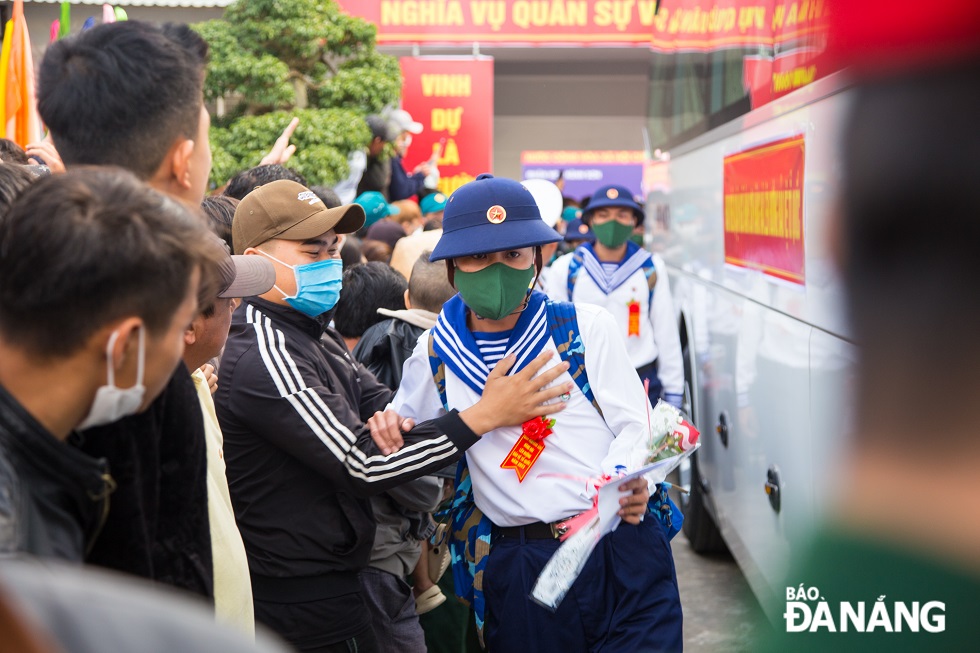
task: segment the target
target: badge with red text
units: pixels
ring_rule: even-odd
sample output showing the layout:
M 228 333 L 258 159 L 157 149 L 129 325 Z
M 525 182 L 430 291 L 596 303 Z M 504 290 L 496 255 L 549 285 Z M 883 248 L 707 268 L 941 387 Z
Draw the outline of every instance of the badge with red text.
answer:
M 503 461 L 501 465 L 501 469 L 514 469 L 517 474 L 519 482 L 522 482 L 545 448 L 544 439 L 553 433 L 552 429 L 557 421 L 544 417 L 538 417 L 523 423 L 522 428 L 522 434 Z
M 636 300 L 632 300 L 627 304 L 628 310 L 628 336 L 640 336 L 640 304 Z

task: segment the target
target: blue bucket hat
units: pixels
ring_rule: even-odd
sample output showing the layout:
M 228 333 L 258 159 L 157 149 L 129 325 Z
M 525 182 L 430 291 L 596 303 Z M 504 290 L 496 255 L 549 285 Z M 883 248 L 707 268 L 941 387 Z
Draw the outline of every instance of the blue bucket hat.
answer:
M 577 218 L 568 223 L 564 238 L 565 242 L 578 241 L 582 241 L 595 242 L 595 236 L 590 227 L 580 219 Z
M 561 241 L 562 237 L 542 220 L 533 196 L 521 183 L 510 179 L 494 177 L 488 174 L 481 174 L 475 180 L 460 187 L 451 195 L 444 210 L 443 233 L 430 257 L 431 262 L 463 256 L 536 246 Z
M 642 225 L 645 217 L 644 211 L 634 199 L 631 191 L 623 186 L 609 185 L 596 190 L 582 216 L 583 221 L 589 223 L 595 210 L 608 207 L 617 207 L 628 208 L 632 210 L 637 219 L 637 225 Z
M 377 191 L 366 191 L 358 196 L 353 203 L 360 205 L 364 210 L 366 217 L 364 227 L 369 227 L 383 218 L 400 213 L 400 209 L 396 206 L 388 203 L 383 195 Z

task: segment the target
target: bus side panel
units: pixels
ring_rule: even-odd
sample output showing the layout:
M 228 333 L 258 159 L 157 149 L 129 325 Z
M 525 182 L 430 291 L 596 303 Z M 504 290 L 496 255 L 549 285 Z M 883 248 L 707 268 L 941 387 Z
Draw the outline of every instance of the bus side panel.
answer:
M 720 128 L 720 137 L 699 139 L 696 146 L 670 155 L 670 191 L 662 200 L 670 206 L 666 220 L 658 220 L 653 240 L 668 263 L 678 305 L 688 329 L 697 370 L 696 420 L 704 435 L 697 465 L 708 489 L 706 499 L 725 540 L 763 605 L 773 605 L 772 598 L 781 591 L 790 549 L 811 527 L 828 497 L 825 472 L 845 431 L 846 419 L 839 387 L 848 357 L 839 286 L 831 264 L 828 226 L 838 173 L 834 160 L 839 117 L 847 94 L 836 93 L 780 114 L 778 103 L 764 121 L 750 114 L 740 119 L 743 129 Z M 723 209 L 723 163 L 725 156 L 793 134 L 805 135 L 804 202 L 805 284 L 794 284 L 725 263 Z M 778 512 L 765 489 L 770 472 L 775 473 L 779 492 Z M 716 430 L 725 421 L 727 448 Z

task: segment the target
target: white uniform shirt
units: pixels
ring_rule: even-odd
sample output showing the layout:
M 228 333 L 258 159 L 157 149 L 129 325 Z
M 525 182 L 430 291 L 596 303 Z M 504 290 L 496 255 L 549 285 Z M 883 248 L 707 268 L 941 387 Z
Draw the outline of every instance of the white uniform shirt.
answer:
M 637 369 L 657 360 L 659 377 L 665 393 L 680 396 L 683 391 L 684 374 L 679 334 L 666 267 L 660 256 L 652 255 L 657 279 L 651 303 L 646 275 L 642 269 L 638 269 L 623 283 L 607 294 L 598 285 L 583 266 L 579 269 L 574 287 L 574 297 L 568 298 L 567 285 L 568 273 L 573 253 L 569 253 L 556 260 L 551 266 L 546 293 L 555 301 L 569 301 L 594 304 L 606 308 L 616 320 L 618 334 L 625 343 L 632 366 Z M 633 302 L 638 303 L 640 316 L 639 335 L 629 335 L 629 305 Z
M 596 489 L 588 480 L 606 474 L 615 475 L 617 465 L 633 470 L 643 464 L 643 449 L 648 443 L 647 413 L 649 401 L 635 374 L 621 339 L 615 336 L 616 323 L 606 311 L 594 306 L 580 305 L 576 307 L 579 328 L 585 351 L 585 365 L 590 385 L 605 418 L 601 417 L 566 371 L 553 384 L 571 383 L 574 387 L 564 410 L 552 416 L 556 421 L 552 434 L 544 439 L 545 449 L 521 483 L 513 469 L 502 469 L 501 465 L 522 433 L 521 427 L 505 427 L 486 433 L 466 453 L 476 504 L 492 522 L 500 526 L 518 526 L 538 521 L 549 523 L 575 515 L 591 508 Z M 420 421 L 435 418 L 445 412 L 433 379 L 428 356 L 428 332 L 422 334 L 413 354 L 404 366 L 402 383 L 390 406 L 401 415 Z M 481 396 L 446 367 L 446 396 L 449 407 L 462 411 L 476 403 Z M 555 352 L 541 372 L 561 363 L 554 341 L 548 337 L 543 349 Z

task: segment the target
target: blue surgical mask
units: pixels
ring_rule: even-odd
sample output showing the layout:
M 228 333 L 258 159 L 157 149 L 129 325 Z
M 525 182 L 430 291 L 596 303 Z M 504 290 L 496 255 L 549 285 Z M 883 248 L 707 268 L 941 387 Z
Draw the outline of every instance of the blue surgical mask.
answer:
M 288 296 L 277 286 L 273 287 L 280 291 L 288 305 L 307 316 L 314 318 L 332 309 L 337 303 L 342 286 L 343 263 L 341 259 L 330 259 L 297 266 L 290 265 L 261 250 L 256 250 L 274 261 L 293 270 L 297 288 L 295 296 Z

